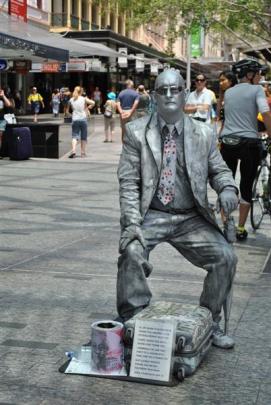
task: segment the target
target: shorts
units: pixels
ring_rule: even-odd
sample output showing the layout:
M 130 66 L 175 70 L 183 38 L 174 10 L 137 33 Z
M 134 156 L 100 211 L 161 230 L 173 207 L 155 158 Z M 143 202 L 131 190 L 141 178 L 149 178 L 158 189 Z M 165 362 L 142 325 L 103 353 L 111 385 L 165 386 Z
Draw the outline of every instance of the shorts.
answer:
M 108 131 L 110 128 L 110 131 L 114 131 L 115 127 L 115 119 L 114 117 L 108 118 L 105 117 L 104 119 L 104 123 L 105 131 Z
M 31 105 L 31 109 L 33 114 L 38 114 L 40 110 L 40 102 L 32 102 Z
M 240 138 L 240 143 L 235 145 L 229 145 L 222 142 L 221 147 L 221 154 L 228 167 L 230 168 L 234 178 L 236 173 L 238 162 L 240 159 L 240 190 L 241 198 L 248 203 L 251 203 L 252 195 L 252 191 L 253 183 L 257 173 L 257 169 L 262 157 L 263 150 L 262 143 L 259 139 L 255 138 Z
M 0 132 L 4 132 L 5 131 L 7 122 L 4 120 L 0 120 Z
M 83 141 L 86 141 L 87 139 L 88 128 L 87 124 L 87 120 L 83 119 L 85 120 L 76 120 L 72 122 L 72 138 L 75 139 Z

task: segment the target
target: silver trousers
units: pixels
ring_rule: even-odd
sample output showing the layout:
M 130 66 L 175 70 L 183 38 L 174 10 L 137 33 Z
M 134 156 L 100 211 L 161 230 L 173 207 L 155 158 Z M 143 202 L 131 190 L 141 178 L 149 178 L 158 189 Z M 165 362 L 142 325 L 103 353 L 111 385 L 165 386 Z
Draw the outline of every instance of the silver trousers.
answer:
M 232 247 L 225 239 L 219 231 L 196 211 L 188 214 L 176 215 L 154 210 L 149 210 L 142 225 L 142 229 L 146 245 L 145 250 L 138 240 L 132 241 L 126 248 L 124 253 L 119 257 L 118 264 L 117 291 L 117 307 L 119 315 L 126 320 L 150 304 L 152 295 L 147 283 L 147 279 L 153 269 L 149 261 L 149 254 L 154 247 L 160 243 L 167 242 L 175 248 L 189 261 L 194 265 L 207 271 L 200 300 L 200 305 L 209 308 L 212 313 L 214 321 L 219 321 L 223 304 L 231 288 L 236 268 L 237 258 Z

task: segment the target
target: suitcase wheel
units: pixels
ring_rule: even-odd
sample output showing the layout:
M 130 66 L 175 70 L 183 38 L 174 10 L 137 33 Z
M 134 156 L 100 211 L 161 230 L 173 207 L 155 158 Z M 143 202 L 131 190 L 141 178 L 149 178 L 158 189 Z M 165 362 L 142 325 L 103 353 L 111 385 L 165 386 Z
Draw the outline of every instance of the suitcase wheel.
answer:
M 184 380 L 185 376 L 185 369 L 183 367 L 179 367 L 181 368 L 178 368 L 177 373 L 177 379 L 181 382 Z

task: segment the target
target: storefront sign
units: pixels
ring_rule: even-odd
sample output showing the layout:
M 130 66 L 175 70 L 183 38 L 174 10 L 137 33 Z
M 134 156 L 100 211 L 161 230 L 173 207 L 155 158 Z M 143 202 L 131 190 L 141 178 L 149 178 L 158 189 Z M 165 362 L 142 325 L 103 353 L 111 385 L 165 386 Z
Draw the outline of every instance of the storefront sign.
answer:
M 119 56 L 118 59 L 118 64 L 120 68 L 127 68 L 128 64 L 127 57 L 128 52 L 127 48 L 120 48 L 119 47 L 118 52 L 122 54 L 124 56 Z
M 136 57 L 141 59 L 136 59 L 136 64 L 135 68 L 137 72 L 144 72 L 145 63 L 144 62 L 144 54 L 139 53 L 141 54 L 136 54 Z
M 100 60 L 97 58 L 92 58 L 94 59 L 90 59 L 85 62 L 87 62 L 86 65 L 86 70 L 91 71 L 101 71 L 102 64 Z
M 70 61 L 70 62 L 66 64 L 67 71 L 70 72 L 85 71 L 86 69 L 86 62 L 84 61 Z
M 8 63 L 8 61 L 4 59 L 0 59 L 0 71 L 4 71 L 8 69 L 9 68 Z
M 27 0 L 9 0 L 9 14 L 15 16 L 22 19 L 26 22 L 27 20 Z
M 49 73 L 58 72 L 60 68 L 60 64 L 58 63 L 44 63 L 42 66 L 42 72 Z
M 150 71 L 151 75 L 157 76 L 158 74 L 158 72 L 159 64 L 155 62 L 154 62 L 150 64 Z
M 14 70 L 18 73 L 25 74 L 31 69 L 31 61 L 29 60 L 14 60 L 13 65 Z
M 42 72 L 43 63 L 42 65 L 42 63 L 38 63 L 34 62 L 32 63 L 31 72 Z

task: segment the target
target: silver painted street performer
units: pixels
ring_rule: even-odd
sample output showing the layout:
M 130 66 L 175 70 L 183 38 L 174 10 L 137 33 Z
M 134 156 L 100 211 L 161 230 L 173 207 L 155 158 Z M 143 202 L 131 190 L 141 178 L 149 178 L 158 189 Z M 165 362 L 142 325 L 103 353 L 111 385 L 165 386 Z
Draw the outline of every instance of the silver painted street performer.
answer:
M 234 346 L 233 338 L 224 334 L 219 324 L 221 309 L 231 288 L 235 272 L 237 260 L 231 245 L 227 242 L 216 222 L 215 216 L 208 206 L 207 193 L 207 181 L 218 194 L 218 201 L 227 216 L 238 206 L 238 191 L 230 171 L 224 162 L 216 146 L 216 140 L 210 127 L 185 115 L 183 109 L 185 101 L 184 80 L 177 70 L 168 69 L 158 76 L 155 83 L 155 95 L 157 106 L 157 114 L 150 115 L 128 123 L 118 170 L 120 186 L 121 225 L 120 254 L 118 264 L 117 295 L 117 306 L 120 317 L 125 321 L 148 305 L 152 295 L 146 281 L 153 269 L 148 260 L 150 251 L 160 242 L 168 242 L 194 265 L 207 271 L 199 304 L 206 307 L 212 312 L 214 324 L 213 344 L 222 348 L 230 348 Z

